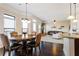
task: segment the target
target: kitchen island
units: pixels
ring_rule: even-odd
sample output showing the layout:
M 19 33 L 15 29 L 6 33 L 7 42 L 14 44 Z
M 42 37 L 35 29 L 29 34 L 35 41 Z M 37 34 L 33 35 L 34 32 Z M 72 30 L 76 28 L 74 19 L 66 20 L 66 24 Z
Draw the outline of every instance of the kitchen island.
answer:
M 66 56 L 79 56 L 79 34 L 65 34 L 67 35 L 63 35 L 64 42 L 64 46 L 63 50 Z

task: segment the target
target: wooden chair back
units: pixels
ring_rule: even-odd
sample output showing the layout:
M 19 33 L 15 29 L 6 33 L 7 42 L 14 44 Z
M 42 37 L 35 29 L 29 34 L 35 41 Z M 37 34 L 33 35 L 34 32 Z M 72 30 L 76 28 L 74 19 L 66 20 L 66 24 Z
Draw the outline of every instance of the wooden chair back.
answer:
M 11 37 L 17 37 L 18 35 L 18 33 L 16 32 L 12 32 L 11 35 Z
M 41 33 L 39 33 L 38 35 L 37 33 L 35 45 L 36 46 L 40 45 L 41 37 Z
M 0 34 L 2 45 L 3 43 L 3 47 L 8 48 L 9 46 L 9 41 L 7 36 L 3 34 Z
M 35 36 L 36 36 L 36 32 L 32 32 L 32 35 Z

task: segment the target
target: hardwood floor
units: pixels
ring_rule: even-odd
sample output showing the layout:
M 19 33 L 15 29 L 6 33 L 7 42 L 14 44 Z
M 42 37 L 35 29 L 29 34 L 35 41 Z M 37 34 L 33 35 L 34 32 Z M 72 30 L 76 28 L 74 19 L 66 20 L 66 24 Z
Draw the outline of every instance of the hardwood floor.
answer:
M 32 56 L 64 56 L 63 49 L 63 44 L 51 43 L 45 42 L 41 42 L 41 46 L 40 44 L 41 48 L 41 52 L 40 53 L 38 48 L 37 47 L 37 52 L 36 54 L 33 50 L 33 55 Z M 19 53 L 18 51 L 15 55 L 15 53 L 12 55 L 17 56 L 31 56 L 31 53 L 30 54 L 31 51 L 28 52 L 30 53 L 26 55 L 26 54 L 21 53 L 21 50 Z

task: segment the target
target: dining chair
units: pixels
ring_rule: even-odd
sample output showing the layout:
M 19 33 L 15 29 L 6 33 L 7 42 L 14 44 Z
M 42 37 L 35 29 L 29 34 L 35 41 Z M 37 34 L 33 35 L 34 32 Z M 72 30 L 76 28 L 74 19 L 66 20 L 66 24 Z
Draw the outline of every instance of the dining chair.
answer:
M 32 32 L 31 34 L 32 36 L 36 36 L 37 34 L 37 32 Z M 34 37 L 32 40 L 33 41 L 35 41 Z
M 11 32 L 10 35 L 11 33 L 11 37 L 15 37 L 19 34 L 16 32 Z
M 33 53 L 33 48 L 35 48 L 35 52 L 36 54 L 37 50 L 36 48 L 39 47 L 39 50 L 41 53 L 40 48 L 41 37 L 41 33 L 39 33 L 38 35 L 37 33 L 36 40 L 34 41 L 32 41 L 26 45 L 31 48 L 31 49 Z
M 37 32 L 32 32 L 31 34 L 34 36 L 38 35 L 37 34 Z
M 10 46 L 10 44 L 9 40 L 7 36 L 3 34 L 0 34 L 1 40 L 3 47 L 3 56 L 4 56 L 6 51 L 8 51 L 8 55 L 10 56 L 11 55 L 11 51 L 15 50 L 15 51 L 22 46 L 20 45 L 22 44 L 14 44 Z
M 17 34 L 19 33 L 14 31 L 9 34 L 11 34 L 11 38 L 12 37 L 22 36 L 23 35 L 19 35 Z M 21 45 L 20 41 L 14 41 L 11 43 L 15 44 L 20 43 Z

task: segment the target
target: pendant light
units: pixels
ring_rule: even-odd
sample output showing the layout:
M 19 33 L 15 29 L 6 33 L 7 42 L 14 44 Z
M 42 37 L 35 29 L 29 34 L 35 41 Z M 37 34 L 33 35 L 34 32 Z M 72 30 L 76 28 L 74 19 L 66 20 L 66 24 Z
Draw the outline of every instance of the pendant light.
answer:
M 69 20 L 73 20 L 74 18 L 74 16 L 72 16 L 72 4 L 70 2 L 70 16 L 68 18 Z
M 56 22 L 56 20 L 54 20 L 54 25 Z
M 74 3 L 74 10 L 75 20 L 74 18 L 73 22 L 77 22 L 76 15 L 76 3 Z
M 54 26 L 51 28 L 56 28 L 55 24 L 56 26 L 56 20 L 54 20 L 53 23 Z
M 25 22 L 30 23 L 30 20 L 26 18 L 27 16 L 27 3 L 25 3 L 26 11 L 26 17 L 24 18 L 22 18 L 22 22 Z

